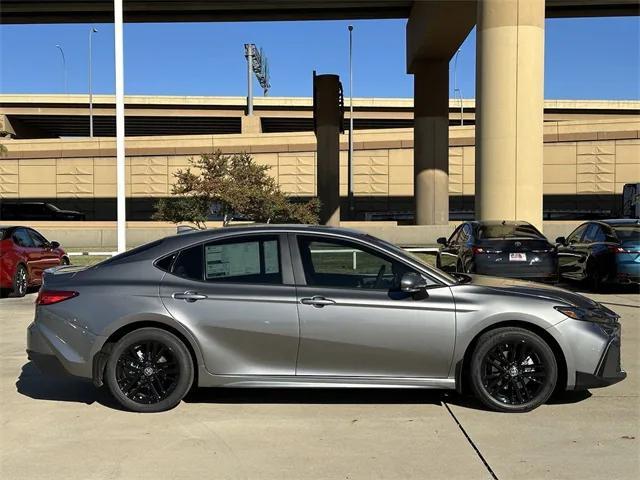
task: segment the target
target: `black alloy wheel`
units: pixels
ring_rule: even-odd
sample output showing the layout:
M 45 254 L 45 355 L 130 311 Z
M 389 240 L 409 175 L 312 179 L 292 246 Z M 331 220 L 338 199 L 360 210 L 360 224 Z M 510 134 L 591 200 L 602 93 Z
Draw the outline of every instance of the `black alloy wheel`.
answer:
M 13 288 L 13 293 L 15 297 L 23 297 L 26 295 L 28 288 L 28 273 L 26 267 L 21 264 L 17 266 L 16 271 L 14 275 Z
M 513 412 L 528 411 L 545 402 L 553 392 L 558 377 L 556 360 L 552 350 L 539 336 L 527 330 L 514 327 L 506 327 L 487 332 L 480 338 L 472 359 L 472 385 L 477 397 L 487 406 L 495 410 Z
M 192 360 L 187 348 L 175 335 L 158 328 L 144 328 L 130 333 L 117 342 L 107 362 L 106 379 L 111 392 L 121 405 L 130 410 L 141 412 L 155 412 L 167 410 L 176 406 L 190 389 L 194 377 Z

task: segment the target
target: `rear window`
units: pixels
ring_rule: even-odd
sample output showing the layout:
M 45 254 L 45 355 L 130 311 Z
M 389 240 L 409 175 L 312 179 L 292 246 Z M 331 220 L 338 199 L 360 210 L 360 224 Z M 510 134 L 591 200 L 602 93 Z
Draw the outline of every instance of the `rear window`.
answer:
M 145 244 L 122 253 L 103 261 L 95 266 L 102 266 L 110 264 L 119 262 L 130 257 L 141 253 L 151 249 L 159 245 L 164 241 L 161 239 Z
M 615 226 L 614 229 L 616 235 L 621 242 L 640 242 L 640 225 L 622 225 L 620 226 Z
M 511 225 L 507 224 L 503 225 L 497 224 L 499 225 L 483 225 L 478 228 L 478 239 L 493 239 L 516 238 L 531 238 L 540 239 L 545 237 L 532 225 Z

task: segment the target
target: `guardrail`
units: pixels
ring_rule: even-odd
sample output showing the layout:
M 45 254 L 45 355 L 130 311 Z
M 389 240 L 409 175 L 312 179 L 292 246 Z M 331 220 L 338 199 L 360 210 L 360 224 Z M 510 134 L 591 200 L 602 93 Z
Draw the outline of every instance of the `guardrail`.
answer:
M 357 269 L 357 254 L 362 250 L 350 249 L 347 248 L 343 249 L 321 249 L 311 250 L 311 253 L 352 253 L 352 268 L 353 270 Z M 402 249 L 414 253 L 424 253 L 435 254 L 440 250 L 436 247 L 410 247 Z

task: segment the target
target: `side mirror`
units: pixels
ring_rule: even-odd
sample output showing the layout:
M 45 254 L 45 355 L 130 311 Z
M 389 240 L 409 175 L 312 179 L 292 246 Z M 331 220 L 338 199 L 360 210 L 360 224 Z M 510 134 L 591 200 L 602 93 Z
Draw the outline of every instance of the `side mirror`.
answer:
M 50 248 L 52 249 L 56 249 L 60 247 L 60 243 L 56 241 L 52 241 L 51 243 L 50 241 Z
M 447 244 L 447 240 L 446 237 L 440 237 L 437 239 L 437 243 L 442 245 L 446 245 Z
M 402 276 L 400 284 L 401 291 L 408 293 L 415 293 L 423 291 L 427 288 L 428 284 L 426 280 L 420 275 L 416 273 L 412 272 L 407 272 Z
M 562 236 L 558 236 L 560 237 L 557 237 L 555 241 L 556 241 L 557 244 L 566 245 L 566 238 Z

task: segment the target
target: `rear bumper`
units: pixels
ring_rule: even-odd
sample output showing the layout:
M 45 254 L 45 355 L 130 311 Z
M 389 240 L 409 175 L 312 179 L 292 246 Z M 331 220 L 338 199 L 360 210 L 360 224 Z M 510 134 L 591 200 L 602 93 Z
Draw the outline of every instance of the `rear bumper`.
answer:
M 53 375 L 60 375 L 65 374 L 92 379 L 92 369 L 93 349 L 98 347 L 100 338 L 84 330 L 83 335 L 86 342 L 81 345 L 74 345 L 70 337 L 63 337 L 59 332 L 55 332 L 38 322 L 34 322 L 27 328 L 27 356 L 38 368 L 43 373 Z
M 533 279 L 545 281 L 558 281 L 558 276 L 557 259 L 542 259 L 536 262 L 529 261 L 520 263 L 520 262 L 497 261 L 490 258 L 482 258 L 482 256 L 476 256 L 474 260 L 475 272 L 479 274 L 511 278 L 528 279 Z

